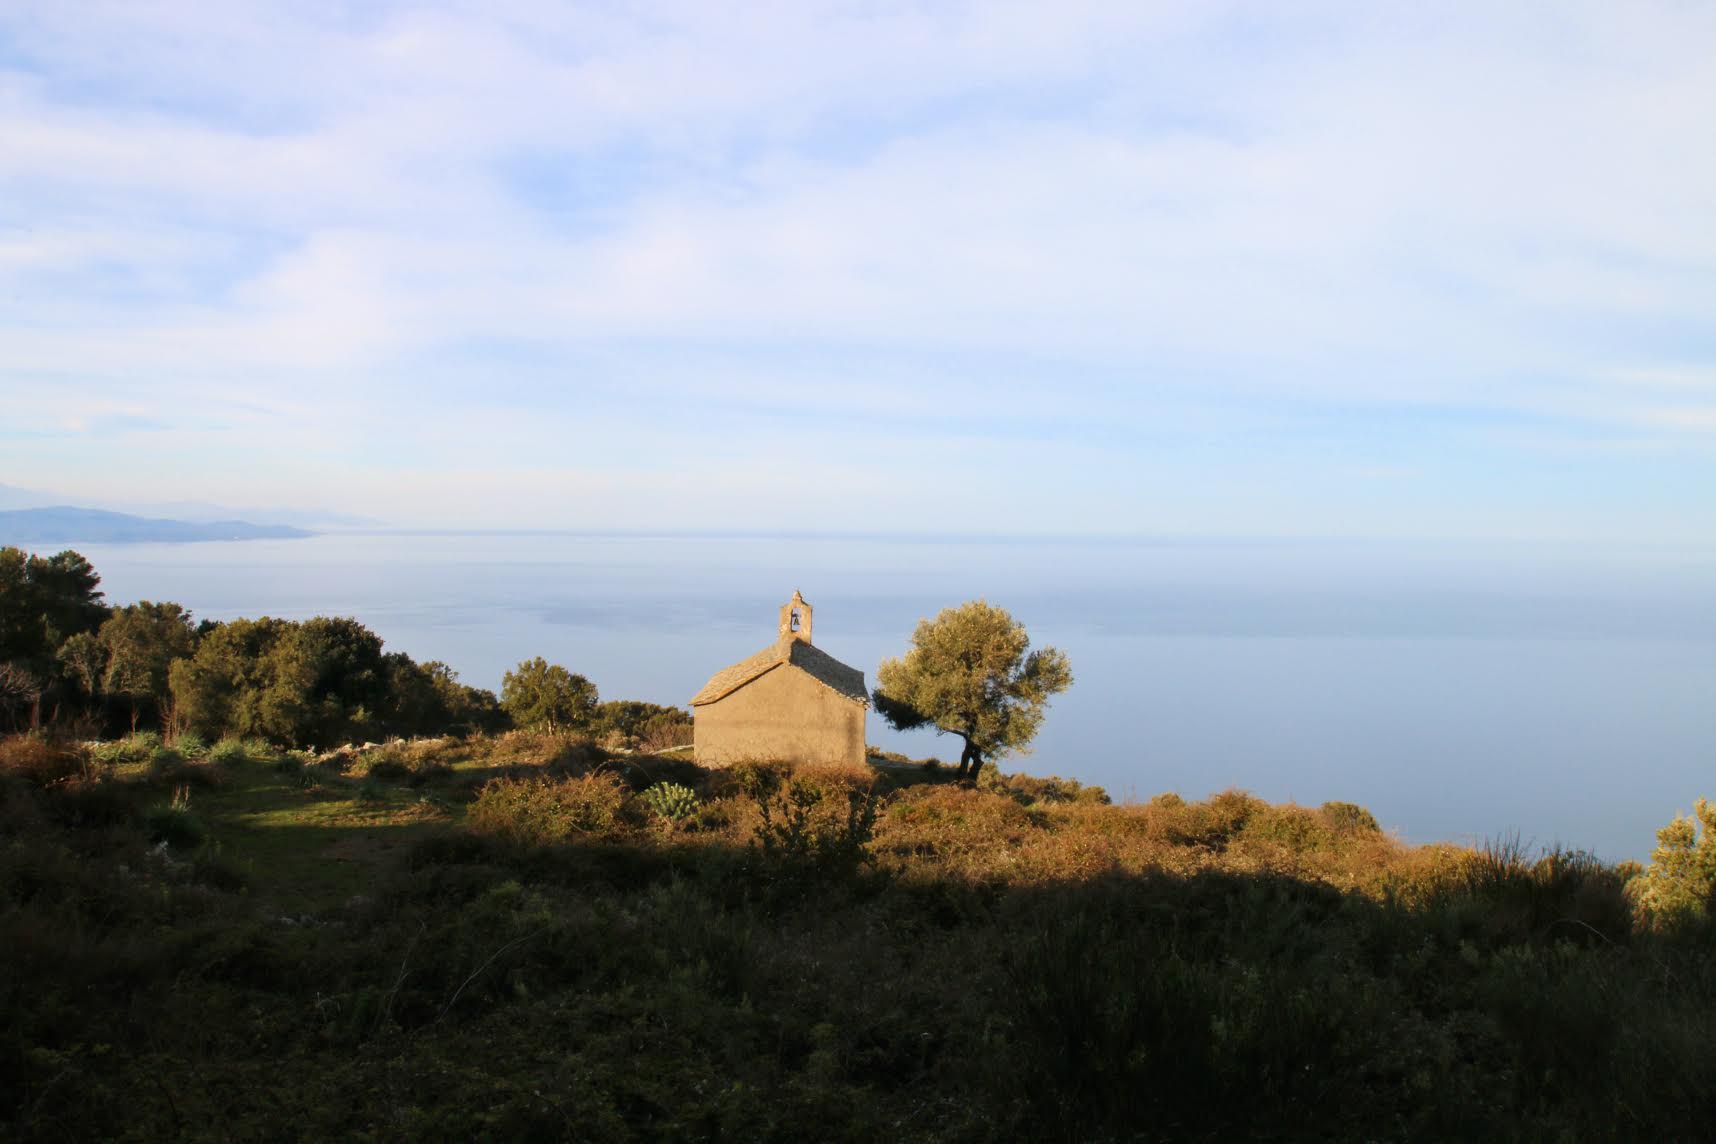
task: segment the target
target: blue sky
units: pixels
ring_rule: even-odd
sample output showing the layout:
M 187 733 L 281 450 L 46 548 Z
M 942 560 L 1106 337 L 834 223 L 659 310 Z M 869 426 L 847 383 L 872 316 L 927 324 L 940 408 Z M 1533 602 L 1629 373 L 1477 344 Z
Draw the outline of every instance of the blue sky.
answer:
M 1716 6 L 1705 4 L 926 4 L 228 3 L 8 1 L 0 15 L 0 483 L 57 490 L 88 503 L 184 500 L 328 506 L 401 524 L 1550 539 L 1663 542 L 1716 537 Z

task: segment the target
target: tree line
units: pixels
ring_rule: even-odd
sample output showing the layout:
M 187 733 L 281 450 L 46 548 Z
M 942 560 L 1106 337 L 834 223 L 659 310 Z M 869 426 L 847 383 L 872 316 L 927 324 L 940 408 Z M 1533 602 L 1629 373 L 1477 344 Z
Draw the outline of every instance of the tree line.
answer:
M 197 620 L 175 601 L 108 605 L 93 565 L 74 550 L 41 557 L 14 547 L 0 547 L 0 724 L 14 730 L 46 727 L 89 738 L 158 726 L 167 737 L 190 731 L 209 739 L 257 737 L 290 747 L 316 747 L 392 737 L 495 732 L 518 726 L 663 745 L 688 738 L 689 718 L 683 710 L 635 700 L 602 703 L 592 681 L 537 656 L 506 674 L 501 695 L 462 683 L 449 665 L 386 650 L 380 637 L 352 618 Z

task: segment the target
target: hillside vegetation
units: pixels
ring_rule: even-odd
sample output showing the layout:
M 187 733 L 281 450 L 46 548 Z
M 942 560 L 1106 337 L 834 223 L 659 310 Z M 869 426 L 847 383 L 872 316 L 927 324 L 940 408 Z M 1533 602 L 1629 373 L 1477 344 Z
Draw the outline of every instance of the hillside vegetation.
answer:
M 0 1135 L 48 1139 L 440 1138 L 625 1140 L 1622 1139 L 1702 1139 L 1716 1113 L 1716 954 L 1698 832 L 1685 821 L 1663 833 L 1669 853 L 1647 876 L 1575 853 L 1401 845 L 1356 805 L 1273 806 L 1240 792 L 1121 806 L 1076 783 L 1011 775 L 970 789 L 933 765 L 802 771 L 759 765 L 712 772 L 669 757 L 609 755 L 587 739 L 516 733 L 290 754 L 251 740 L 163 747 L 150 736 L 87 747 L 29 735 L 0 740 L 0 939 L 6 1031 L 0 1050 Z

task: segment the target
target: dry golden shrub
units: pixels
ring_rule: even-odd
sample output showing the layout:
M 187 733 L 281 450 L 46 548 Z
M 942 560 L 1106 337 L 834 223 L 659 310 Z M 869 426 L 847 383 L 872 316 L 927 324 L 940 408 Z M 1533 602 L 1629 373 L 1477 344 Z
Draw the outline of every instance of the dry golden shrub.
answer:
M 599 774 L 570 778 L 495 779 L 482 788 L 466 816 L 466 826 L 476 833 L 499 837 L 521 846 L 548 846 L 581 840 L 612 838 L 629 833 L 635 824 L 629 807 L 630 793 L 624 783 L 611 774 Z
M 72 778 L 84 772 L 87 765 L 87 752 L 80 746 L 37 734 L 22 734 L 0 738 L 0 773 L 17 777 L 38 786 L 44 786 Z

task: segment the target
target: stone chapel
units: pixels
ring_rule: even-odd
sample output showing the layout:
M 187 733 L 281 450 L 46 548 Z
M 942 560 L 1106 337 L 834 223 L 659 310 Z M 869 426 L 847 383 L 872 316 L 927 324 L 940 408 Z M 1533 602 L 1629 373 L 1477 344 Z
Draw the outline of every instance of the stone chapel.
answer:
M 696 761 L 707 766 L 723 766 L 747 760 L 862 765 L 866 755 L 865 720 L 869 702 L 863 674 L 812 645 L 812 608 L 797 590 L 781 609 L 778 636 L 774 643 L 751 656 L 716 673 L 692 700 Z

